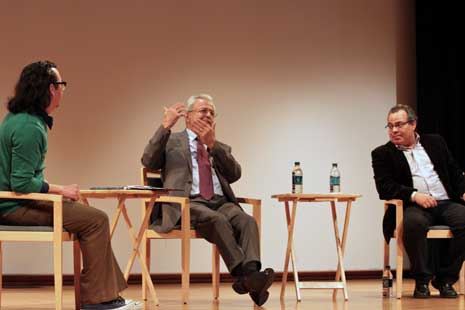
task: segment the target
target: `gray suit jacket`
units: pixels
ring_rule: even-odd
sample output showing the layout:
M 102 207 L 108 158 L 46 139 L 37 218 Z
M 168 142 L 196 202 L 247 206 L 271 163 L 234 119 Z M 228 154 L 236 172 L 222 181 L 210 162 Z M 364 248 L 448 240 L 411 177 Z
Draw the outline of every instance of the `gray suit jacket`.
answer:
M 170 194 L 174 196 L 178 196 L 189 197 L 192 185 L 192 158 L 189 146 L 188 136 L 186 131 L 174 133 L 162 126 L 160 126 L 148 143 L 144 150 L 141 162 L 147 168 L 161 170 L 161 175 L 164 187 L 180 189 L 183 191 L 175 191 Z M 231 202 L 238 203 L 230 185 L 241 177 L 241 167 L 231 154 L 231 147 L 218 141 L 216 141 L 213 147 L 208 150 L 212 165 L 215 170 L 221 185 L 225 197 Z M 152 228 L 158 232 L 169 232 L 175 227 L 181 215 L 180 206 L 175 204 L 162 204 L 161 211 L 152 224 Z

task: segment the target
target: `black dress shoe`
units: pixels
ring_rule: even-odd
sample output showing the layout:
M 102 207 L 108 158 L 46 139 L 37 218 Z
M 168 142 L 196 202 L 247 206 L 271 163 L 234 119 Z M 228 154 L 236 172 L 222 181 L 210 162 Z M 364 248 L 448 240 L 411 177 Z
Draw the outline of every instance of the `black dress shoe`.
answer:
M 457 298 L 458 296 L 457 292 L 455 290 L 451 284 L 440 281 L 435 279 L 432 282 L 433 287 L 439 290 L 440 294 L 441 297 L 446 298 Z
M 272 285 L 274 278 L 274 269 L 268 268 L 261 272 L 255 272 L 245 277 L 243 282 L 245 289 L 247 289 L 252 300 L 259 306 L 263 305 L 267 300 L 269 296 L 268 288 Z
M 415 286 L 415 288 L 413 296 L 415 298 L 429 298 L 430 296 L 430 291 L 427 283 L 421 283 L 417 282 Z

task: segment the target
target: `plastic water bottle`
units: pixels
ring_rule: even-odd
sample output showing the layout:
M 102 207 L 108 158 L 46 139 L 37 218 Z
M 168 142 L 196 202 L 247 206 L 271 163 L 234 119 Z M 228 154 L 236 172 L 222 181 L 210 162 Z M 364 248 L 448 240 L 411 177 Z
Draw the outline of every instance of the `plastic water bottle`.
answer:
M 295 162 L 294 165 L 292 172 L 292 193 L 295 194 L 299 194 L 303 192 L 303 172 L 300 166 L 300 162 Z
M 393 276 L 389 265 L 385 267 L 384 271 L 383 269 L 382 284 L 382 296 L 385 297 L 391 297 L 392 295 Z
M 337 163 L 333 163 L 332 166 L 330 173 L 330 191 L 331 193 L 340 192 L 340 173 L 338 168 Z

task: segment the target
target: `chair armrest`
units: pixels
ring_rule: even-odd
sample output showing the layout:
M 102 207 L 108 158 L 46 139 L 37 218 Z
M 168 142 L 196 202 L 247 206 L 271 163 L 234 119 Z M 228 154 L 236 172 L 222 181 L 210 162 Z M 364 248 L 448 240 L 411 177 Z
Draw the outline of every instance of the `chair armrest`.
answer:
M 384 202 L 384 206 L 385 212 L 388 207 L 388 205 L 395 205 L 396 207 L 396 226 L 402 222 L 403 218 L 403 201 L 398 199 L 394 199 L 390 200 L 385 200 Z
M 7 191 L 0 191 L 0 198 L 11 199 L 33 200 L 47 201 L 51 201 L 53 202 L 58 201 L 62 201 L 62 195 L 53 194 L 31 193 L 25 194 Z
M 259 234 L 260 236 L 261 234 L 261 200 L 259 199 L 249 198 L 243 197 L 239 197 L 235 199 L 237 199 L 238 203 L 247 204 L 248 204 L 252 205 L 252 214 L 255 219 L 257 223 Z
M 397 237 L 398 239 L 402 238 L 403 229 L 402 224 L 403 226 L 403 201 L 399 199 L 393 199 L 391 200 L 385 200 L 384 202 L 384 206 L 385 212 L 387 209 L 389 204 L 390 205 L 395 205 L 396 207 L 396 231 Z
M 185 197 L 171 196 L 161 196 L 154 201 L 157 203 L 173 203 L 180 204 L 181 214 L 181 231 L 186 234 L 190 233 L 191 228 L 190 219 L 190 209 L 189 198 Z
M 53 202 L 53 216 L 54 238 L 56 242 L 61 243 L 62 239 L 63 224 L 62 207 L 63 196 L 55 194 L 30 193 L 26 194 L 6 191 L 0 191 L 0 198 L 11 199 L 26 200 L 30 200 L 49 201 Z

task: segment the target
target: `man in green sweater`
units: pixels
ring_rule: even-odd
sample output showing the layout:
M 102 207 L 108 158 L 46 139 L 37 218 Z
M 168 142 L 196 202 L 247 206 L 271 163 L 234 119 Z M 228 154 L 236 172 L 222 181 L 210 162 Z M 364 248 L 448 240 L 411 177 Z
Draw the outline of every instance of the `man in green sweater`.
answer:
M 141 305 L 137 302 L 123 299 L 119 294 L 127 285 L 115 258 L 111 247 L 108 216 L 104 212 L 77 202 L 79 198 L 79 189 L 77 184 L 65 185 L 50 184 L 45 180 L 43 174 L 45 157 L 47 152 L 48 130 L 52 128 L 53 120 L 50 115 L 60 104 L 67 83 L 63 81 L 56 65 L 48 61 L 40 61 L 28 65 L 24 68 L 16 85 L 14 97 L 10 98 L 7 103 L 8 113 L 0 125 L 0 191 L 10 191 L 22 193 L 55 193 L 63 196 L 63 228 L 78 236 L 83 257 L 83 269 L 81 275 L 81 309 L 139 309 Z M 53 226 L 53 207 L 51 203 L 44 202 L 0 199 L 0 223 L 10 225 Z

